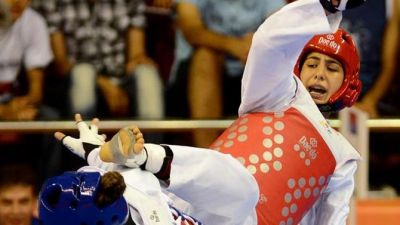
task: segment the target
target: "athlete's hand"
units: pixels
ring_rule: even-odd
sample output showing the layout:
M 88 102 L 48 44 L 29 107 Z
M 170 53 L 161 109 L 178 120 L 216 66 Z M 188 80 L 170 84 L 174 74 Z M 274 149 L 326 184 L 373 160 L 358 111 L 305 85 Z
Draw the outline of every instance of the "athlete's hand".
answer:
M 87 159 L 88 154 L 93 150 L 99 147 L 105 143 L 106 135 L 98 135 L 98 125 L 99 121 L 97 118 L 93 118 L 89 127 L 82 119 L 81 114 L 76 114 L 75 117 L 76 124 L 79 131 L 79 139 L 74 138 L 70 136 L 66 136 L 66 135 L 60 132 L 56 132 L 54 135 L 56 139 L 60 140 L 69 150 L 83 159 Z

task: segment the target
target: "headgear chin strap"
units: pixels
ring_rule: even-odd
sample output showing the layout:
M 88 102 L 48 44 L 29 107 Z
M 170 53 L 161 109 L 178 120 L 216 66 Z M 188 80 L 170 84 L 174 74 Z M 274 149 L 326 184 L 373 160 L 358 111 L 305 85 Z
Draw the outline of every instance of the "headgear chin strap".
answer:
M 360 64 L 359 56 L 354 42 L 350 35 L 344 29 L 339 29 L 333 34 L 316 35 L 306 44 L 301 53 L 294 68 L 294 74 L 300 78 L 301 68 L 307 55 L 313 52 L 318 52 L 329 56 L 336 59 L 342 64 L 344 71 L 344 79 L 342 84 L 338 91 L 337 91 L 331 96 L 326 104 L 319 106 L 320 111 L 326 112 L 331 111 L 338 111 L 345 107 L 351 107 L 357 100 L 361 92 L 361 82 L 359 78 Z
M 343 11 L 349 9 L 354 8 L 364 3 L 367 0 L 340 0 L 338 5 L 337 6 L 333 5 L 332 0 L 320 0 L 320 2 L 324 8 L 325 9 L 330 12 L 333 13 L 337 12 L 338 11 Z

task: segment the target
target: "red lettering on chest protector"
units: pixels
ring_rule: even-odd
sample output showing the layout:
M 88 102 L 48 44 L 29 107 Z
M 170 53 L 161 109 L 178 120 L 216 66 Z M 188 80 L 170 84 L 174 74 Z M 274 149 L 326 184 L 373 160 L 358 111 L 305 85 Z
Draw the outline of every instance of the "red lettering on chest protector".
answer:
M 292 108 L 284 112 L 278 113 L 252 113 L 239 118 L 212 144 L 211 148 L 233 155 L 255 176 L 260 188 L 260 196 L 257 211 L 259 225 L 298 224 L 301 219 L 319 197 L 322 191 L 327 185 L 336 165 L 334 157 L 322 137 L 313 125 L 296 109 Z

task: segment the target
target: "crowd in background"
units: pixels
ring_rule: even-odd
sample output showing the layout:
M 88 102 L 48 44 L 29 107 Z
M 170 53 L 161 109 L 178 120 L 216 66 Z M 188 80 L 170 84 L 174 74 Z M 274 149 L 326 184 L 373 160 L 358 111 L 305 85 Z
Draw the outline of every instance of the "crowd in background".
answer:
M 289 1 L 229 0 L 89 0 L 85 1 L 71 0 L 44 1 L 36 0 L 1 0 L 12 4 L 11 24 L 0 30 L 0 121 L 58 120 L 71 119 L 74 113 L 79 112 L 86 118 L 97 117 L 105 119 L 224 119 L 236 116 L 240 100 L 240 81 L 253 33 L 266 17 Z M 395 0 L 369 0 L 362 6 L 345 15 L 341 26 L 349 31 L 356 40 L 361 57 L 361 78 L 363 82 L 363 91 L 357 107 L 366 111 L 371 118 L 400 117 L 400 86 L 398 54 L 400 21 L 400 4 Z M 76 169 L 84 163 L 63 150 L 50 134 L 0 133 L 1 165 L 18 162 L 29 164 L 38 171 L 39 181 L 63 171 Z M 400 184 L 397 172 L 400 167 L 400 149 L 396 141 L 397 133 L 371 132 L 371 186 L 377 188 L 390 185 L 400 192 Z M 218 136 L 218 131 L 197 131 L 189 134 L 155 135 L 153 142 L 162 143 L 192 144 L 203 147 L 208 146 Z

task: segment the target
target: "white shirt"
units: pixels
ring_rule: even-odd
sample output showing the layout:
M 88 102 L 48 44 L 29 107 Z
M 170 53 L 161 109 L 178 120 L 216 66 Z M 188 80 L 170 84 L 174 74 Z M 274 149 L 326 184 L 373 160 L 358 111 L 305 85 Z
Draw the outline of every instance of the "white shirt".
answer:
M 0 82 L 7 83 L 15 81 L 22 62 L 26 69 L 42 68 L 48 65 L 48 64 L 53 58 L 49 40 L 49 34 L 44 19 L 36 12 L 30 8 L 26 8 L 20 18 L 15 21 L 7 30 L 2 30 L 0 33 Z

